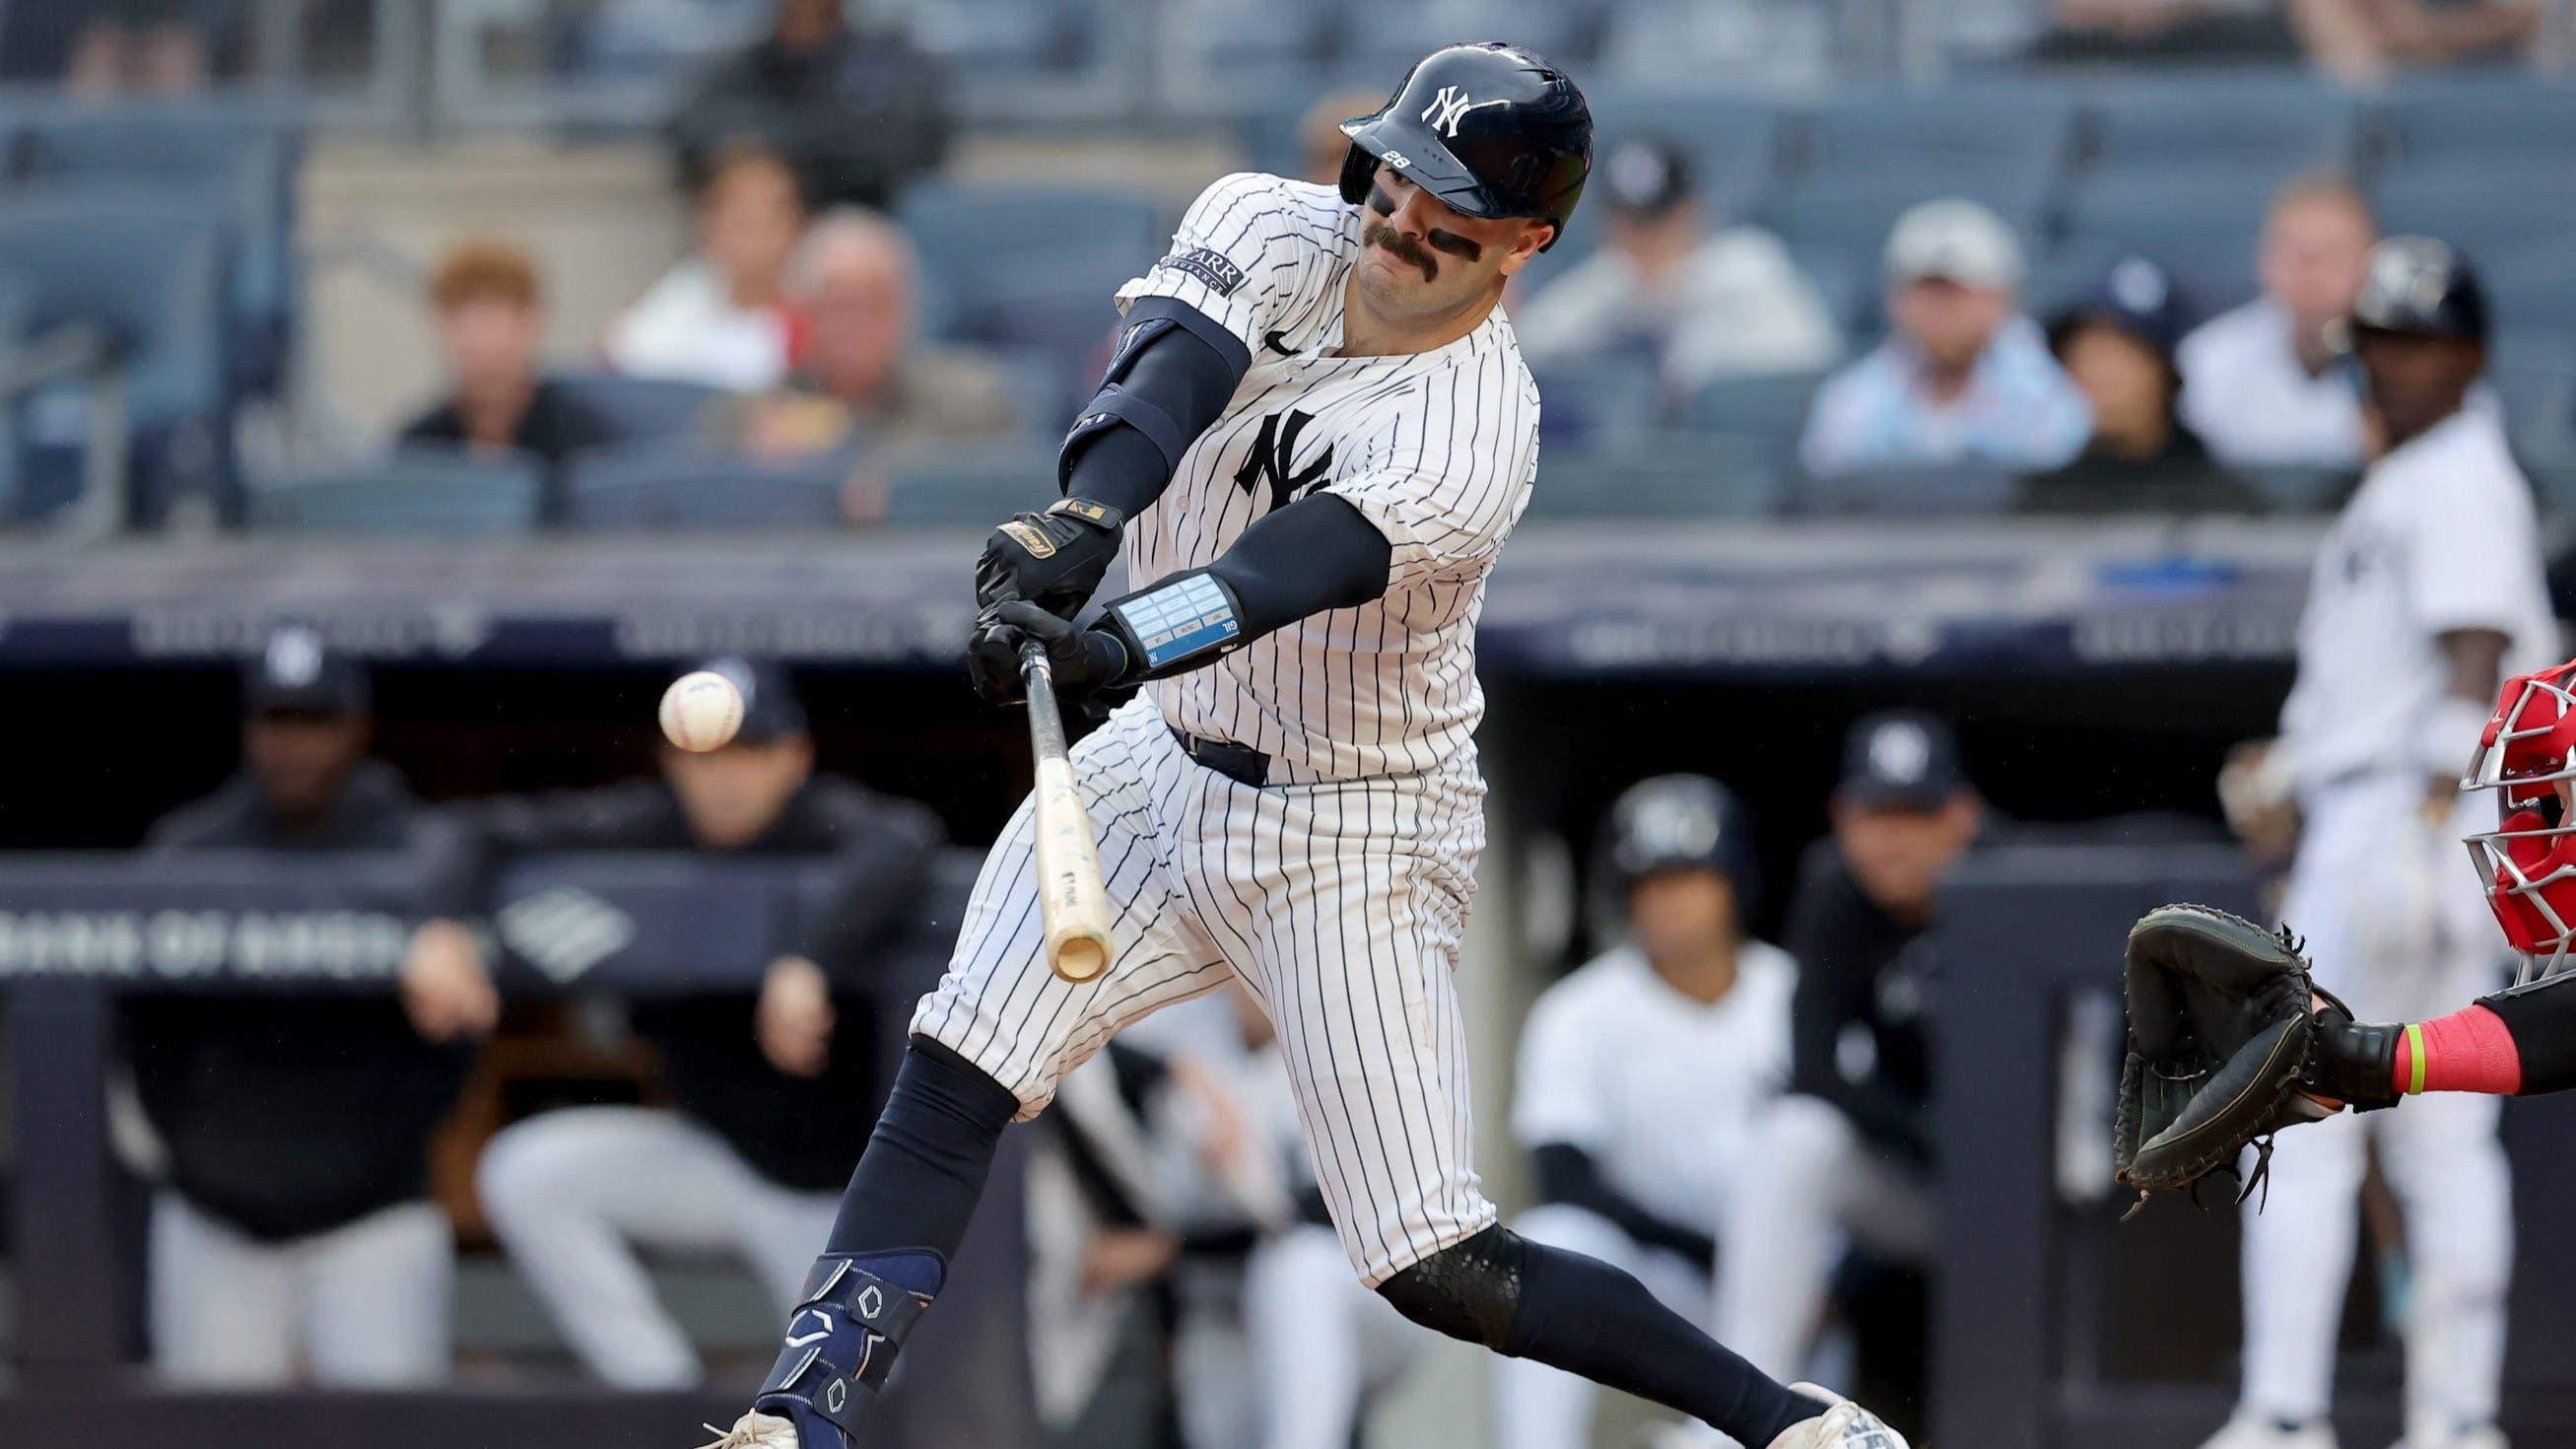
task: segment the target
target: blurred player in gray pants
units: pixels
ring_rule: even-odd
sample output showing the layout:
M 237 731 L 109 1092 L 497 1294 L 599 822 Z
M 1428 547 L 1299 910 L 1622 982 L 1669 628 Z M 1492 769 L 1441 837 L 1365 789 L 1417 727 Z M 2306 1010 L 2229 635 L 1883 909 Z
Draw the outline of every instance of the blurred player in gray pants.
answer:
M 1753 1160 L 1759 1165 L 1723 1242 L 1718 1329 L 1768 1372 L 1787 1372 L 1806 1358 L 1837 1260 L 1849 1242 L 1899 1260 L 1920 1261 L 1934 1246 L 1927 1026 L 1939 977 L 1930 932 L 1941 884 L 1981 828 L 1982 808 L 1961 767 L 1955 739 L 1947 724 L 1929 715 L 1896 710 L 1859 721 L 1848 737 L 1842 774 L 1831 805 L 1833 834 L 1808 853 L 1784 935 L 1799 964 L 1791 1092 L 1773 1108 Z
M 133 1084 L 160 1157 L 149 1234 L 148 1309 L 155 1367 L 174 1382 L 242 1387 L 287 1384 L 302 1370 L 321 1384 L 383 1386 L 435 1383 L 448 1373 L 453 1242 L 448 1217 L 428 1196 L 425 1149 L 430 1131 L 452 1106 L 472 1054 L 465 1039 L 490 1029 L 498 1002 L 478 962 L 460 968 L 416 956 L 402 971 L 400 1000 L 351 995 L 140 996 L 129 1004 L 126 1022 Z M 245 676 L 242 773 L 217 792 L 158 821 L 146 844 L 150 851 L 247 850 L 309 860 L 320 852 L 405 850 L 420 809 L 395 770 L 368 757 L 370 698 L 364 671 L 330 652 L 311 629 L 280 629 Z

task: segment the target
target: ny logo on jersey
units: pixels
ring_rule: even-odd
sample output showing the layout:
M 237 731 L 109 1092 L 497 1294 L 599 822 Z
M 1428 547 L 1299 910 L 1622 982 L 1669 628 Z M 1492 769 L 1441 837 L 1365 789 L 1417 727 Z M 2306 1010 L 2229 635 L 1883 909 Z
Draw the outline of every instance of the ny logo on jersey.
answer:
M 1234 482 L 1249 495 L 1261 479 L 1267 475 L 1270 510 L 1275 511 L 1300 494 L 1318 485 L 1333 461 L 1333 448 L 1329 444 L 1303 472 L 1295 472 L 1294 457 L 1302 431 L 1315 420 L 1311 414 L 1292 409 L 1265 417 L 1252 447 L 1234 476 Z
M 1421 114 L 1420 118 L 1429 123 L 1434 132 L 1453 138 L 1458 136 L 1460 123 L 1465 115 L 1472 110 L 1507 105 L 1507 99 L 1497 99 L 1473 103 L 1461 87 L 1444 84 L 1432 102 Z

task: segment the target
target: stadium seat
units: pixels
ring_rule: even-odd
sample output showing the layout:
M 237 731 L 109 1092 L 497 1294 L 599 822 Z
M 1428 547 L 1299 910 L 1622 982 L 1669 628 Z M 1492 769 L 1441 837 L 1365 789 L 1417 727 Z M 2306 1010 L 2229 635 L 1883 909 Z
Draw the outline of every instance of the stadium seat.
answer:
M 135 518 L 154 523 L 182 496 L 202 497 L 228 518 L 239 508 L 231 445 L 231 389 L 224 356 L 223 246 L 220 224 L 198 207 L 127 198 L 15 199 L 0 208 L 0 273 L 13 274 L 24 291 L 24 325 L 32 337 L 83 325 L 102 328 L 122 351 L 123 401 L 132 444 L 129 499 Z M 16 516 L 23 519 L 50 512 L 76 497 L 91 424 L 86 392 L 75 382 L 43 388 L 17 408 L 21 477 Z
M 2167 184 L 2179 178 L 2233 178 L 2267 190 L 2289 176 L 2314 169 L 2354 170 L 2359 156 L 2360 110 L 2350 98 L 2299 76 L 2253 82 L 2175 83 L 2116 91 L 2085 102 L 2083 165 L 2106 184 L 2123 178 Z
M 2530 250 L 2537 245 L 2576 235 L 2576 161 L 2569 161 L 2546 173 L 2519 173 L 2490 166 L 2453 173 L 2444 170 L 2412 168 L 2383 177 L 2372 197 L 2384 231 L 2393 234 L 2419 234 L 2440 238 L 2463 250 L 2475 262 Z
M 401 450 L 377 465 L 353 472 L 290 478 L 262 483 L 251 492 L 251 514 L 255 527 L 284 531 L 470 537 L 521 533 L 537 526 L 543 492 L 543 463 L 524 454 L 498 458 L 453 449 L 418 447 Z
M 950 335 L 957 340 L 1045 359 L 1056 375 L 1079 387 L 1096 382 L 1119 320 L 1112 294 L 1117 284 L 1148 269 L 1158 252 L 1137 255 L 1113 278 L 1078 267 L 1067 269 L 1040 268 L 1028 275 L 1002 281 L 957 310 L 951 321 Z
M 2064 203 L 2062 254 L 2114 255 L 2134 251 L 2157 261 L 2205 315 L 2237 305 L 2256 293 L 2255 252 L 2271 193 L 2270 182 L 2244 178 L 2182 176 L 2131 180 L 2095 175 L 2077 184 Z
M 128 187 L 163 203 L 183 198 L 200 201 L 223 215 L 228 231 L 229 300 L 233 326 L 230 356 L 234 374 L 249 391 L 270 391 L 282 383 L 295 301 L 293 242 L 297 139 L 295 131 L 270 110 L 235 103 L 189 102 L 105 111 L 48 112 L 29 122 L 17 148 L 13 180 L 33 195 L 47 190 L 104 191 Z
M 1913 194 L 1941 194 L 1944 187 L 1992 201 L 1998 194 L 2036 201 L 2066 162 L 2074 133 L 2072 105 L 2045 95 L 1970 92 L 1896 92 L 1828 99 L 1792 128 L 1793 178 L 1798 190 L 1816 187 L 1845 192 L 1869 183 L 1900 183 Z
M 2576 334 L 2576 252 L 2562 236 L 2496 251 L 2493 255 L 2476 259 L 2489 291 L 2495 314 L 2509 325 Z
M 2556 462 L 2576 457 L 2576 336 L 2514 329 L 2519 319 L 2510 319 L 2491 345 L 2486 383 L 2504 409 L 2506 427 L 2517 453 Z
M 2425 77 L 2402 82 L 2380 107 L 2388 148 L 2384 165 L 2392 172 L 2417 171 L 2462 174 L 2526 167 L 2564 173 L 2576 151 L 2576 90 L 2557 77 L 2479 74 L 2456 77 Z
M 1821 250 L 1877 257 L 1899 216 L 1917 204 L 1939 199 L 1964 198 L 1988 207 L 2011 229 L 2026 236 L 2036 230 L 2042 214 L 2042 188 L 2001 172 L 1975 178 L 1964 169 L 1946 175 L 1890 176 L 1865 179 L 1839 179 L 1830 184 L 1811 184 L 1771 197 L 1757 217 L 1800 254 Z
M 1649 359 L 1626 356 L 1564 361 L 1550 367 L 1532 369 L 1541 400 L 1540 426 L 1543 445 L 1550 448 L 1596 449 L 1612 445 L 1647 428 L 1661 410 L 1661 381 L 1656 365 Z
M 1718 433 L 1692 431 L 1647 433 L 1605 451 L 1544 458 L 1526 516 L 1533 520 L 1749 518 L 1776 513 L 1781 497 L 1783 472 L 1779 453 L 1765 440 Z
M 1725 379 L 1709 383 L 1681 404 L 1680 421 L 1687 427 L 1763 440 L 1784 452 L 1801 436 L 1815 393 L 1829 374 L 1822 372 L 1802 372 Z
M 1790 486 L 1787 503 L 1794 513 L 1819 516 L 1866 515 L 1892 517 L 1924 517 L 1995 514 L 2003 512 L 2016 494 L 2018 478 L 2015 472 L 1990 465 L 1964 464 L 1917 468 L 1873 470 L 1821 477 L 1801 475 Z
M 946 446 L 888 451 L 880 457 L 888 481 L 888 521 L 898 525 L 990 527 L 1016 511 L 1044 506 L 1056 496 L 1056 461 L 1054 449 L 1007 444 Z
M 1062 72 L 1077 68 L 1089 58 L 1095 16 L 1087 6 L 1059 0 L 944 0 L 943 4 L 921 7 L 912 13 L 913 39 L 929 52 L 943 58 L 976 83 L 993 83 L 1045 72 Z
M 1778 167 L 1784 127 L 1782 108 L 1776 103 L 1752 98 L 1663 89 L 1626 89 L 1613 86 L 1591 95 L 1598 133 L 1596 156 L 1631 136 L 1651 136 L 1670 142 L 1689 157 L 1704 207 L 1720 220 L 1746 214 L 1758 204 Z M 1581 230 L 1585 213 L 1578 211 L 1573 230 Z
M 551 380 L 564 394 L 606 420 L 621 441 L 681 438 L 698 432 L 711 405 L 726 394 L 721 390 L 698 383 L 598 371 L 560 374 Z
M 2315 466 L 2269 465 L 2265 466 L 2239 466 L 2234 469 L 2264 499 L 2271 513 L 2314 516 L 2329 515 L 2339 510 L 2359 481 L 2355 470 Z
M 959 337 L 961 322 L 989 312 L 996 299 L 1018 299 L 1041 293 L 1095 299 L 1106 314 L 1114 288 L 1144 270 L 1165 250 L 1171 235 L 1170 210 L 1154 199 L 1095 186 L 926 183 L 907 193 L 898 212 L 924 263 L 923 326 L 932 336 Z
M 858 462 L 849 450 L 777 461 L 649 442 L 577 455 L 571 462 L 564 499 L 564 523 L 575 529 L 837 528 L 845 521 L 844 490 Z

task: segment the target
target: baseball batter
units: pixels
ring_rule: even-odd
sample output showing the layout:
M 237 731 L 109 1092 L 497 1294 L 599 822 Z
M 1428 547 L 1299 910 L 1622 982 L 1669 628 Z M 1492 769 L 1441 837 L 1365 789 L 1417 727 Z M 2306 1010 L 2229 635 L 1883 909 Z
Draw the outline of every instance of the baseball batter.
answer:
M 2493 986 L 2504 964 L 2473 878 L 2459 870 L 2456 838 L 2475 829 L 2457 785 L 2503 675 L 2529 673 L 2557 652 L 2528 487 L 2511 460 L 2498 414 L 2470 391 L 2485 361 L 2487 310 L 2475 276 L 2448 246 L 2421 238 L 2393 238 L 2374 247 L 2352 319 L 2353 341 L 2385 448 L 2322 546 L 2300 630 L 2298 679 L 2282 715 L 2305 825 L 2281 913 L 2307 935 L 2327 986 L 2365 1020 L 2413 1020 Z M 2509 1190 L 2494 1098 L 2458 1093 L 2383 1117 L 2340 1117 L 2284 1140 L 2274 1161 L 2271 1209 L 2246 1216 L 2244 1238 L 2246 1369 L 2240 1412 L 2209 1449 L 2333 1449 L 2327 1413 L 2342 1295 L 2350 1274 L 2366 1136 L 2373 1137 L 2405 1212 L 2415 1281 L 2407 1312 L 2407 1449 L 2493 1449 L 2511 1245 Z
M 1528 51 L 1483 43 L 1442 49 L 1419 63 L 1381 111 L 1344 123 L 1352 144 L 1337 187 L 1242 174 L 1216 182 L 1189 211 L 1169 252 L 1117 293 L 1125 327 L 1101 388 L 1070 431 L 1060 458 L 1061 502 L 1006 522 L 986 541 L 969 666 L 987 699 L 1016 699 L 1020 644 L 1042 642 L 1062 694 L 1144 684 L 1073 752 L 1117 918 L 1118 955 L 1098 979 L 1069 985 L 1042 960 L 1030 808 L 1021 808 L 986 862 L 945 981 L 917 1009 L 912 1048 L 755 1406 L 718 1443 L 730 1449 L 845 1449 L 862 1434 L 860 1408 L 937 1292 L 1005 1125 L 1043 1110 L 1062 1075 L 1142 1014 L 1240 979 L 1275 1025 L 1332 1220 L 1358 1276 L 1415 1322 L 1645 1395 L 1771 1449 L 1903 1449 L 1874 1416 L 1824 1391 L 1776 1384 L 1662 1306 L 1630 1275 L 1501 1229 L 1472 1167 L 1464 1038 L 1452 976 L 1482 837 L 1473 638 L 1486 576 L 1535 481 L 1539 401 L 1498 301 L 1506 280 L 1557 237 L 1589 170 L 1591 117 L 1571 79 Z M 1084 628 L 1073 623 L 1121 546 L 1138 587 Z

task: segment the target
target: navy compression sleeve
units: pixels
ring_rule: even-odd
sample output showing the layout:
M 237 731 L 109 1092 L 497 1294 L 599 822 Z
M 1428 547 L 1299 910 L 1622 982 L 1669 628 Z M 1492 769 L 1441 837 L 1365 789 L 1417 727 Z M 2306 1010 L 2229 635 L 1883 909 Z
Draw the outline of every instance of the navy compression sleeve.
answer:
M 1068 433 L 1058 461 L 1063 495 L 1109 504 L 1131 520 L 1161 496 L 1187 447 L 1221 415 L 1249 363 L 1240 341 L 1191 307 L 1167 298 L 1145 298 L 1134 305 L 1100 389 Z

